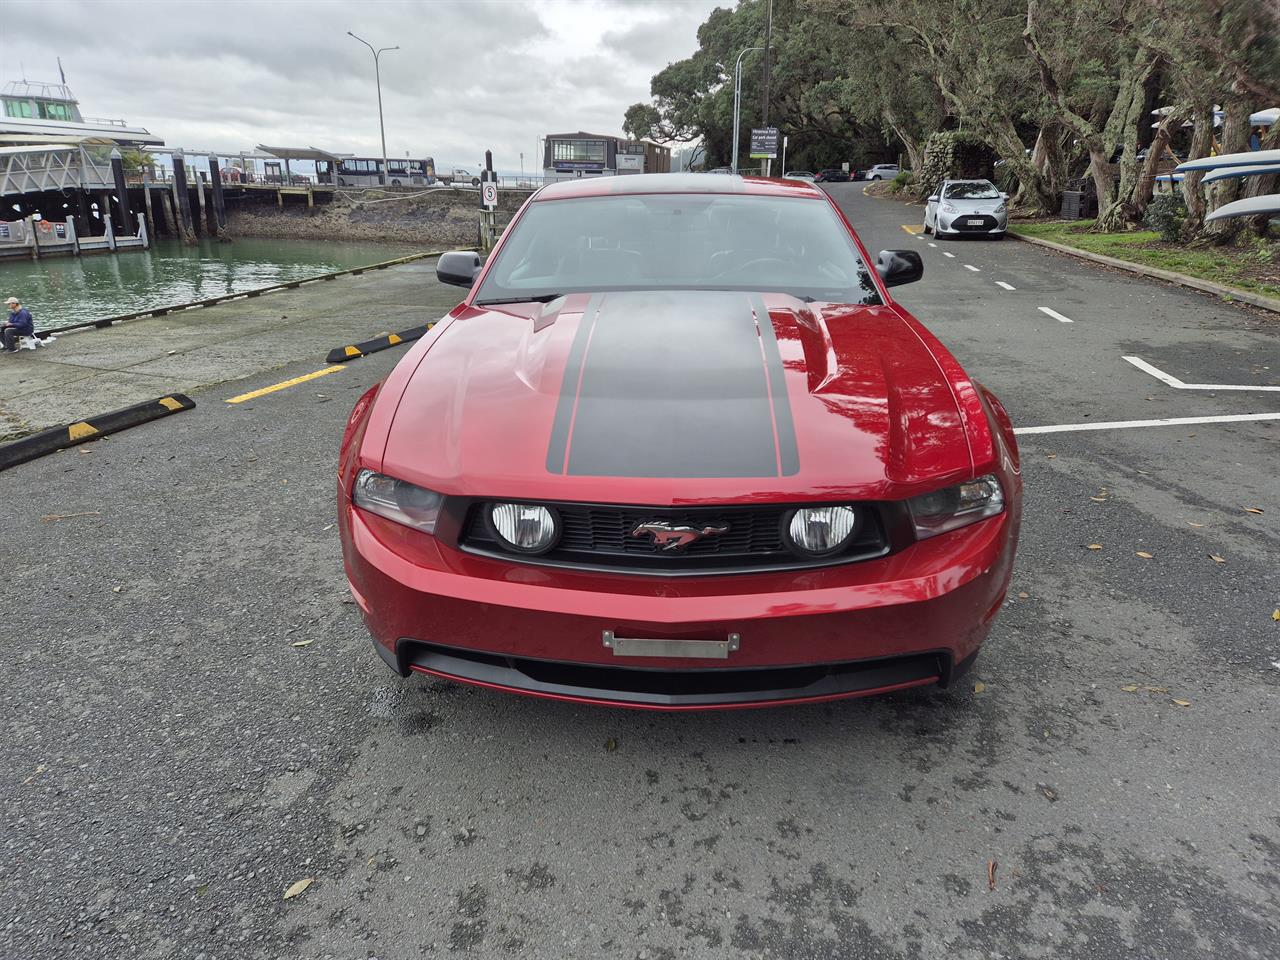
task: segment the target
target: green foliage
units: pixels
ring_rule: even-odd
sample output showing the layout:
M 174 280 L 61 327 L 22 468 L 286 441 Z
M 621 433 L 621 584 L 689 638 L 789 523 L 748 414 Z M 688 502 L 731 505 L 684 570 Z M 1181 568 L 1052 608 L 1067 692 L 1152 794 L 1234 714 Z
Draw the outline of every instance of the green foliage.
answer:
M 1187 215 L 1187 209 L 1180 190 L 1156 194 L 1146 208 L 1143 222 L 1147 228 L 1158 233 L 1161 239 L 1167 242 L 1177 242 L 1180 238 L 1182 225 Z
M 896 194 L 909 187 L 914 183 L 914 175 L 913 171 L 900 171 L 891 182 L 891 192 Z
M 132 175 L 140 173 L 144 168 L 148 168 L 154 164 L 154 156 L 148 152 L 135 148 L 131 148 L 121 151 L 121 157 L 123 169 L 126 175 Z
M 923 159 L 916 183 L 925 196 L 937 190 L 943 180 L 966 175 L 965 165 L 973 158 L 975 150 L 983 146 L 982 141 L 973 135 L 955 131 L 943 131 L 931 135 L 925 143 Z

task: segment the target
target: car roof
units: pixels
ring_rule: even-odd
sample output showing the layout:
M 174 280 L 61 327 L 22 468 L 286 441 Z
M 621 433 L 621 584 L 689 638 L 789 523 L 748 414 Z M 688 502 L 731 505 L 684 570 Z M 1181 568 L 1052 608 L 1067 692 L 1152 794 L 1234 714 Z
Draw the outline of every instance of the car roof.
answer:
M 542 187 L 533 197 L 537 201 L 617 195 L 658 194 L 729 194 L 798 197 L 825 197 L 821 190 L 803 181 L 729 175 L 710 176 L 706 174 L 656 173 L 586 178 L 559 181 Z

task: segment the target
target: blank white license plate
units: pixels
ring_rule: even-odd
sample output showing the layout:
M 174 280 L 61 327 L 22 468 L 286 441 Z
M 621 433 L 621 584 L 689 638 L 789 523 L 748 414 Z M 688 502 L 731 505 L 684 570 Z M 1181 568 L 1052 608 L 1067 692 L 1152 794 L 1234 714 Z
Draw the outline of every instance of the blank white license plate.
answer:
M 967 219 L 967 224 L 971 226 L 981 226 L 985 223 L 983 219 Z
M 696 640 L 629 638 L 618 637 L 611 631 L 603 631 L 603 645 L 611 650 L 615 656 L 628 657 L 652 657 L 706 659 L 727 659 L 730 653 L 738 651 L 741 637 L 735 633 L 729 634 L 726 640 Z

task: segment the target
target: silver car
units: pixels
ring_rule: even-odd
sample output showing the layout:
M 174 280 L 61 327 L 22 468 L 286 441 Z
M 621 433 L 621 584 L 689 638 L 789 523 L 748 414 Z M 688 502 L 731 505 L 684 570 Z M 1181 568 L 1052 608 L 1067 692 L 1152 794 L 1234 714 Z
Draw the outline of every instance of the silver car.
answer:
M 878 164 L 869 168 L 866 172 L 865 179 L 871 181 L 876 181 L 884 179 L 893 179 L 899 174 L 900 170 L 897 164 Z
M 923 229 L 926 234 L 932 233 L 940 238 L 971 234 L 1004 237 L 1008 224 L 1007 194 L 1001 192 L 988 180 L 945 180 L 926 201 Z

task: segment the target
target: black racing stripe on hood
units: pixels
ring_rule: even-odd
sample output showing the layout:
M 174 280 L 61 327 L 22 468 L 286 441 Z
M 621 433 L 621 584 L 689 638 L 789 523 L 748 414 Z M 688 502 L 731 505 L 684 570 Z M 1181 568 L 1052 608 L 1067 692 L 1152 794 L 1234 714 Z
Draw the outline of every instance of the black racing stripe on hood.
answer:
M 599 306 L 600 295 L 592 295 L 583 311 L 566 362 L 566 366 L 561 385 L 560 396 L 552 429 L 548 451 L 547 468 L 550 473 L 564 474 L 570 432 L 582 370 L 583 360 Z
M 751 299 L 761 337 L 769 383 L 776 431 L 779 475 L 792 476 L 799 472 L 799 457 L 793 417 L 785 382 L 785 373 L 778 344 L 776 331 L 762 297 L 757 295 Z
M 592 330 L 583 337 L 580 389 L 572 362 L 566 370 L 556 422 L 560 422 L 565 404 L 572 404 L 567 473 L 575 475 L 671 478 L 712 477 L 773 477 L 779 474 L 779 454 L 774 435 L 775 411 L 771 397 L 771 383 L 781 384 L 781 362 L 778 358 L 776 376 L 768 370 L 769 347 L 761 342 L 750 296 L 741 293 L 706 291 L 646 291 L 605 294 L 600 298 Z M 565 468 L 554 466 L 559 436 L 554 430 L 547 464 L 557 473 Z M 795 462 L 795 440 L 788 407 L 789 465 Z

